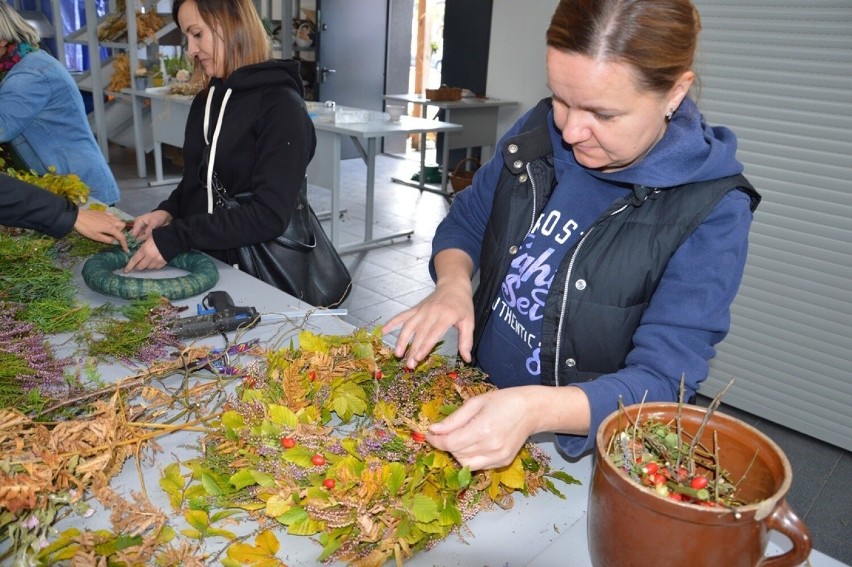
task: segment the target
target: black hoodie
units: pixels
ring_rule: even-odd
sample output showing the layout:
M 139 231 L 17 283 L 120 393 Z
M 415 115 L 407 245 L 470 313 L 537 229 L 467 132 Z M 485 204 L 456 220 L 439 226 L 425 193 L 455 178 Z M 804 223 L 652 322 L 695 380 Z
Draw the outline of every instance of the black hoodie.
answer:
M 240 68 L 224 80 L 213 78 L 209 90 L 200 92 L 193 100 L 187 120 L 183 150 L 184 168 L 183 178 L 169 198 L 157 206 L 173 215 L 172 223 L 153 230 L 154 242 L 167 262 L 179 253 L 193 249 L 201 250 L 229 264 L 237 263 L 231 250 L 244 246 L 272 240 L 284 231 L 295 208 L 298 192 L 316 145 L 315 132 L 302 98 L 302 83 L 298 73 L 298 62 L 290 60 L 273 60 Z M 203 159 L 207 146 L 215 141 L 214 169 L 219 181 L 231 195 L 249 192 L 255 195 L 253 202 L 235 209 L 216 208 L 210 213 Z M 221 117 L 222 103 L 229 89 L 230 94 Z M 205 133 L 205 112 L 209 98 L 209 114 Z

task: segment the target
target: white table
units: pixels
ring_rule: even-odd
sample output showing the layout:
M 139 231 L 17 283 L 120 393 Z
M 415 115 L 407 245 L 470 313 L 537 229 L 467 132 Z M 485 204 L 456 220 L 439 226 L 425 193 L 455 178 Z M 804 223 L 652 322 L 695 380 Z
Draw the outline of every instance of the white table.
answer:
M 540 435 L 532 439 L 552 458 L 551 467 L 565 471 L 581 481 L 582 485 L 566 486 L 557 481 L 556 485 L 566 497 L 565 501 L 545 492 L 527 498 L 516 493 L 511 510 L 496 509 L 480 513 L 467 523 L 462 535 L 452 535 L 431 549 L 419 553 L 405 564 L 410 567 L 502 565 L 540 567 L 564 566 L 587 567 L 591 565 L 588 553 L 586 527 L 589 489 L 593 463 L 591 456 L 572 462 L 566 461 L 557 452 L 551 435 Z M 154 505 L 171 514 L 170 523 L 178 533 L 187 527 L 182 514 L 172 514 L 167 495 L 159 486 L 162 469 L 171 463 L 195 457 L 201 432 L 183 431 L 156 439 L 162 450 L 139 464 L 149 498 Z M 262 315 L 274 312 L 311 310 L 305 303 L 218 261 L 220 279 L 214 289 L 227 291 L 237 305 L 254 305 Z M 347 334 L 353 328 L 335 316 L 316 313 L 304 320 L 294 316 L 293 324 L 259 326 L 243 336 L 243 340 L 257 337 L 264 342 L 285 345 L 298 338 L 296 324 L 304 323 L 306 328 L 316 333 Z M 290 567 L 315 567 L 321 547 L 313 538 L 288 535 L 283 528 L 274 531 L 282 547 L 277 555 Z M 124 497 L 140 490 L 136 464 L 129 460 L 109 485 Z M 83 529 L 110 529 L 109 513 L 96 508 L 97 512 L 88 518 L 73 516 L 57 526 L 60 531 L 72 527 Z M 110 302 L 116 305 L 125 304 L 124 300 L 105 297 L 90 290 L 82 283 L 79 265 L 75 272 L 81 300 L 93 305 Z M 130 370 L 117 365 L 98 367 L 99 377 L 109 383 L 131 374 Z M 812 567 L 843 567 L 840 563 L 815 550 L 808 559 Z M 240 535 L 250 534 L 257 526 L 253 521 L 244 520 L 226 528 Z M 203 543 L 205 552 L 214 553 L 226 544 L 221 538 L 208 538 Z M 772 538 L 767 552 L 778 554 L 786 544 L 777 538 Z M 222 337 L 210 337 L 196 342 L 217 347 L 225 346 Z M 201 300 L 201 295 L 173 303 L 193 307 Z M 155 274 L 161 277 L 174 276 L 172 267 Z M 343 567 L 338 562 L 331 567 Z
M 447 162 L 447 149 L 466 149 L 466 156 L 471 158 L 472 148 L 481 147 L 481 160 L 487 162 L 499 136 L 497 130 L 500 107 L 515 106 L 518 102 L 485 97 L 465 97 L 455 101 L 432 101 L 422 96 L 409 94 L 389 94 L 384 96 L 387 102 L 420 105 L 424 110 L 425 117 L 427 107 L 431 106 L 444 111 L 443 120 L 462 125 L 463 130 L 444 136 L 441 186 L 439 191 L 431 190 L 446 195 L 453 194 L 446 189 L 450 166 Z M 394 181 L 407 185 L 412 185 L 411 181 L 394 179 Z
M 363 250 L 393 239 L 411 235 L 413 231 L 409 230 L 379 237 L 373 237 L 375 162 L 379 141 L 386 136 L 402 134 L 421 134 L 421 148 L 425 148 L 425 140 L 427 132 L 456 132 L 462 129 L 460 125 L 447 122 L 404 116 L 396 123 L 379 117 L 384 115 L 372 113 L 374 118 L 366 122 L 350 123 L 337 123 L 318 119 L 314 120 L 317 138 L 317 147 L 314 157 L 308 167 L 308 183 L 331 189 L 331 227 L 330 236 L 333 243 L 341 253 Z M 364 238 L 362 242 L 349 245 L 339 245 L 339 222 L 341 183 L 340 177 L 341 141 L 346 137 L 352 139 L 366 165 L 366 213 Z M 421 185 L 423 181 L 425 153 L 421 152 Z M 357 109 L 338 106 L 338 110 L 353 111 Z M 444 147 L 444 158 L 448 156 L 448 148 Z

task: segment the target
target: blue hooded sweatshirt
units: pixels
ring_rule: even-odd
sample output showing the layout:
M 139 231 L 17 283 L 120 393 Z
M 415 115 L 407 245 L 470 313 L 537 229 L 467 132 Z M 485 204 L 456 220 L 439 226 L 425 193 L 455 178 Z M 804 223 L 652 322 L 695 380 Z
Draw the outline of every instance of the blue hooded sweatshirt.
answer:
M 580 166 L 555 125 L 550 129 L 556 186 L 533 230 L 526 236 L 506 275 L 475 354 L 479 365 L 499 388 L 540 384 L 539 347 L 544 303 L 559 264 L 591 225 L 616 200 L 626 196 L 634 184 L 663 188 L 741 174 L 743 166 L 735 159 L 736 139 L 730 129 L 708 126 L 693 102 L 686 98 L 669 124 L 664 136 L 642 160 L 620 171 L 605 173 Z M 752 217 L 748 195 L 734 190 L 726 195 L 700 226 L 674 254 L 634 337 L 634 346 L 621 370 L 575 386 L 585 391 L 591 406 L 590 436 L 558 435 L 558 443 L 567 454 L 576 456 L 592 448 L 598 424 L 618 406 L 619 396 L 626 405 L 644 400 L 676 400 L 681 376 L 685 377 L 688 397 L 693 394 L 708 374 L 708 361 L 716 354 L 713 346 L 724 338 L 730 326 L 730 307 L 741 280 L 747 249 L 747 236 Z M 459 194 L 433 240 L 433 255 L 446 248 L 459 248 L 467 252 L 478 266 L 482 236 L 490 214 L 494 192 L 503 163 L 499 152 L 476 175 L 471 188 Z M 519 133 L 525 116 L 503 138 Z

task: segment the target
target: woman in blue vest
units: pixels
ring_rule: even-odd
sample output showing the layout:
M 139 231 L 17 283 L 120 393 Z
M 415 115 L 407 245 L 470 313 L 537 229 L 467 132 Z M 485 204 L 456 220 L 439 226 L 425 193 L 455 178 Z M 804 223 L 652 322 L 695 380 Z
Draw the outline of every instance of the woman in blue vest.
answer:
M 89 187 L 91 197 L 111 206 L 120 200 L 120 192 L 114 177 L 93 135 L 78 86 L 63 63 L 39 48 L 40 37 L 38 31 L 27 23 L 7 2 L 0 2 L 0 143 L 10 143 L 26 167 L 44 175 L 52 167 L 58 174 L 75 174 Z
M 708 362 L 730 327 L 730 307 L 743 275 L 751 217 L 760 197 L 741 174 L 734 133 L 723 127 L 709 127 L 688 95 L 695 79 L 692 66 L 701 21 L 690 0 L 561 0 L 547 32 L 546 76 L 552 94 L 519 120 L 500 141 L 496 155 L 476 173 L 472 186 L 459 194 L 434 237 L 430 268 L 437 287 L 423 302 L 388 321 L 385 332 L 400 329 L 394 352 L 412 366 L 425 357 L 450 327 L 457 327 L 459 355 L 483 369 L 500 389 L 470 399 L 452 415 L 431 427 L 426 440 L 475 470 L 507 465 L 531 434 L 554 431 L 562 451 L 576 457 L 592 449 L 596 428 L 619 404 L 677 399 L 682 378 L 689 399 L 708 375 Z

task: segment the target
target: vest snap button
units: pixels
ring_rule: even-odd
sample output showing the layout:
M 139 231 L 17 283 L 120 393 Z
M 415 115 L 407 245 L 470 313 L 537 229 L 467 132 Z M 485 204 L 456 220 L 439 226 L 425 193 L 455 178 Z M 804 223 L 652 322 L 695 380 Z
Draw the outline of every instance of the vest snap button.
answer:
M 509 153 L 513 154 L 517 153 L 519 148 L 518 147 L 516 144 L 510 144 L 507 149 Z
M 576 360 L 572 358 L 568 358 L 565 362 L 565 365 L 570 368 L 572 368 L 576 366 Z
M 526 182 L 528 178 L 527 174 L 521 174 L 519 177 L 519 181 L 520 183 L 524 183 Z
M 516 169 L 521 169 L 523 166 L 523 161 L 521 160 L 515 160 L 517 161 L 513 162 L 513 167 Z
M 516 255 L 518 251 L 518 247 L 513 245 L 513 246 L 510 247 L 509 250 L 510 255 Z
M 582 279 L 580 279 L 575 282 L 575 287 L 576 289 L 581 291 L 585 289 L 587 285 L 586 281 Z

